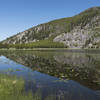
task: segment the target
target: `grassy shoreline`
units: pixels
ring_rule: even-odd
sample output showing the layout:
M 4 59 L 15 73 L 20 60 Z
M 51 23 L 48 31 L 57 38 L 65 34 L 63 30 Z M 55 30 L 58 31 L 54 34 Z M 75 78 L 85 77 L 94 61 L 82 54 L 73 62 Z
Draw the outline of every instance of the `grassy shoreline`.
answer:
M 6 75 L 2 74 L 0 74 L 0 100 L 43 100 L 42 98 L 42 94 L 40 89 L 37 89 L 36 92 L 33 93 L 32 91 L 25 91 L 25 84 L 24 86 L 25 82 L 23 79 L 19 79 L 15 76 Z M 45 100 L 56 100 L 56 94 L 53 95 L 49 94 L 51 95 L 47 95 L 44 99 Z M 64 100 L 66 99 L 61 99 Z
M 30 49 L 32 48 L 28 49 L 17 49 L 12 48 L 8 49 L 0 49 L 0 51 L 5 51 L 3 50 L 8 51 L 21 51 L 19 50 L 24 51 L 54 51 L 58 50 L 56 51 L 63 50 L 61 51 L 66 50 L 66 51 L 69 50 L 83 50 L 81 51 L 88 50 L 100 50 L 100 49 L 92 49 L 94 48 L 90 49 L 86 49 L 76 48 L 34 48 Z
M 0 74 L 0 100 L 33 100 L 33 98 L 32 93 L 27 94 L 27 95 L 23 92 L 24 90 L 24 80 L 22 79 L 18 79 L 17 77 L 8 75 Z

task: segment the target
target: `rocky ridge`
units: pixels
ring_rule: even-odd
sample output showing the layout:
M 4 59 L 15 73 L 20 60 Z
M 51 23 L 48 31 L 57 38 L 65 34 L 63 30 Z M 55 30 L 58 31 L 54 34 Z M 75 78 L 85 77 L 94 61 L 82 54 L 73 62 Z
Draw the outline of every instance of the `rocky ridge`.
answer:
M 21 44 L 37 42 L 41 40 L 49 40 L 47 39 L 52 38 L 51 41 L 56 42 L 64 43 L 65 46 L 69 48 L 100 48 L 100 7 L 92 7 L 94 8 L 90 8 L 83 12 L 75 16 L 67 18 L 60 19 L 52 21 L 47 23 L 41 24 L 32 28 L 29 29 L 23 32 L 21 32 L 1 42 L 4 44 Z

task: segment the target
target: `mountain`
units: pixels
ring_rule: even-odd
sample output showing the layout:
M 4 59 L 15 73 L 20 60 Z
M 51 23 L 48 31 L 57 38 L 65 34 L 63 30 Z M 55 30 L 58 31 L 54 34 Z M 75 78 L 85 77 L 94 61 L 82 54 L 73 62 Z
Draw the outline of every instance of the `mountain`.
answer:
M 23 32 L 21 32 L 11 37 L 6 39 L 7 40 L 2 41 L 3 44 L 11 44 L 15 45 L 18 44 L 22 44 L 37 43 L 45 41 L 52 41 L 52 43 L 63 43 L 65 47 L 72 48 L 100 48 L 100 7 L 92 7 L 94 8 L 90 8 L 84 11 L 79 14 L 72 17 L 65 18 L 54 20 L 50 22 L 42 24 L 39 25 L 31 28 Z M 49 43 L 48 44 L 49 46 Z

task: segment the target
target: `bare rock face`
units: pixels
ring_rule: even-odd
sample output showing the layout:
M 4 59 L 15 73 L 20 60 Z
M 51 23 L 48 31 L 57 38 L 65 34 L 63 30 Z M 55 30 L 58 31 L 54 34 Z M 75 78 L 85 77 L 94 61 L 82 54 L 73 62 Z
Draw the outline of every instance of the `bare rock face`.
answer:
M 59 42 L 64 43 L 67 47 L 72 48 L 85 48 L 83 47 L 88 48 L 100 48 L 100 20 L 100 16 L 96 16 L 98 17 L 94 17 L 91 21 L 90 23 L 89 23 L 85 26 L 81 28 L 81 26 L 78 26 L 74 28 L 71 32 L 67 33 L 63 33 L 55 37 L 53 41 L 55 42 Z M 98 19 L 99 21 L 97 21 Z
M 16 44 L 31 43 L 36 42 L 42 40 L 48 39 L 53 37 L 52 41 L 55 42 L 57 42 L 64 43 L 66 47 L 71 48 L 100 48 L 100 7 L 92 7 L 94 8 L 90 8 L 83 12 L 75 16 L 69 18 L 65 18 L 57 20 L 52 21 L 47 23 L 41 24 L 25 31 L 23 32 L 21 32 L 1 42 L 4 44 Z

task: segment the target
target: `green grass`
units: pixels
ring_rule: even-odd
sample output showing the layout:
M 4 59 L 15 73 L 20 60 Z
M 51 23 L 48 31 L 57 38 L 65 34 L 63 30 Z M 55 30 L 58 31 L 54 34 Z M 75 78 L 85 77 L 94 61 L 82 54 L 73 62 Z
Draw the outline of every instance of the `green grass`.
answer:
M 24 91 L 23 93 L 24 89 L 24 81 L 22 79 L 18 79 L 15 77 L 4 75 L 0 74 L 0 100 L 33 100 L 33 97 L 31 92 L 27 95 L 25 95 Z
M 28 93 L 25 93 L 24 86 L 24 80 L 23 79 L 19 79 L 13 76 L 0 74 L 0 100 L 42 100 L 41 91 L 39 89 L 34 93 L 33 94 L 30 90 Z M 56 95 L 49 95 L 44 99 L 47 100 L 56 100 Z

